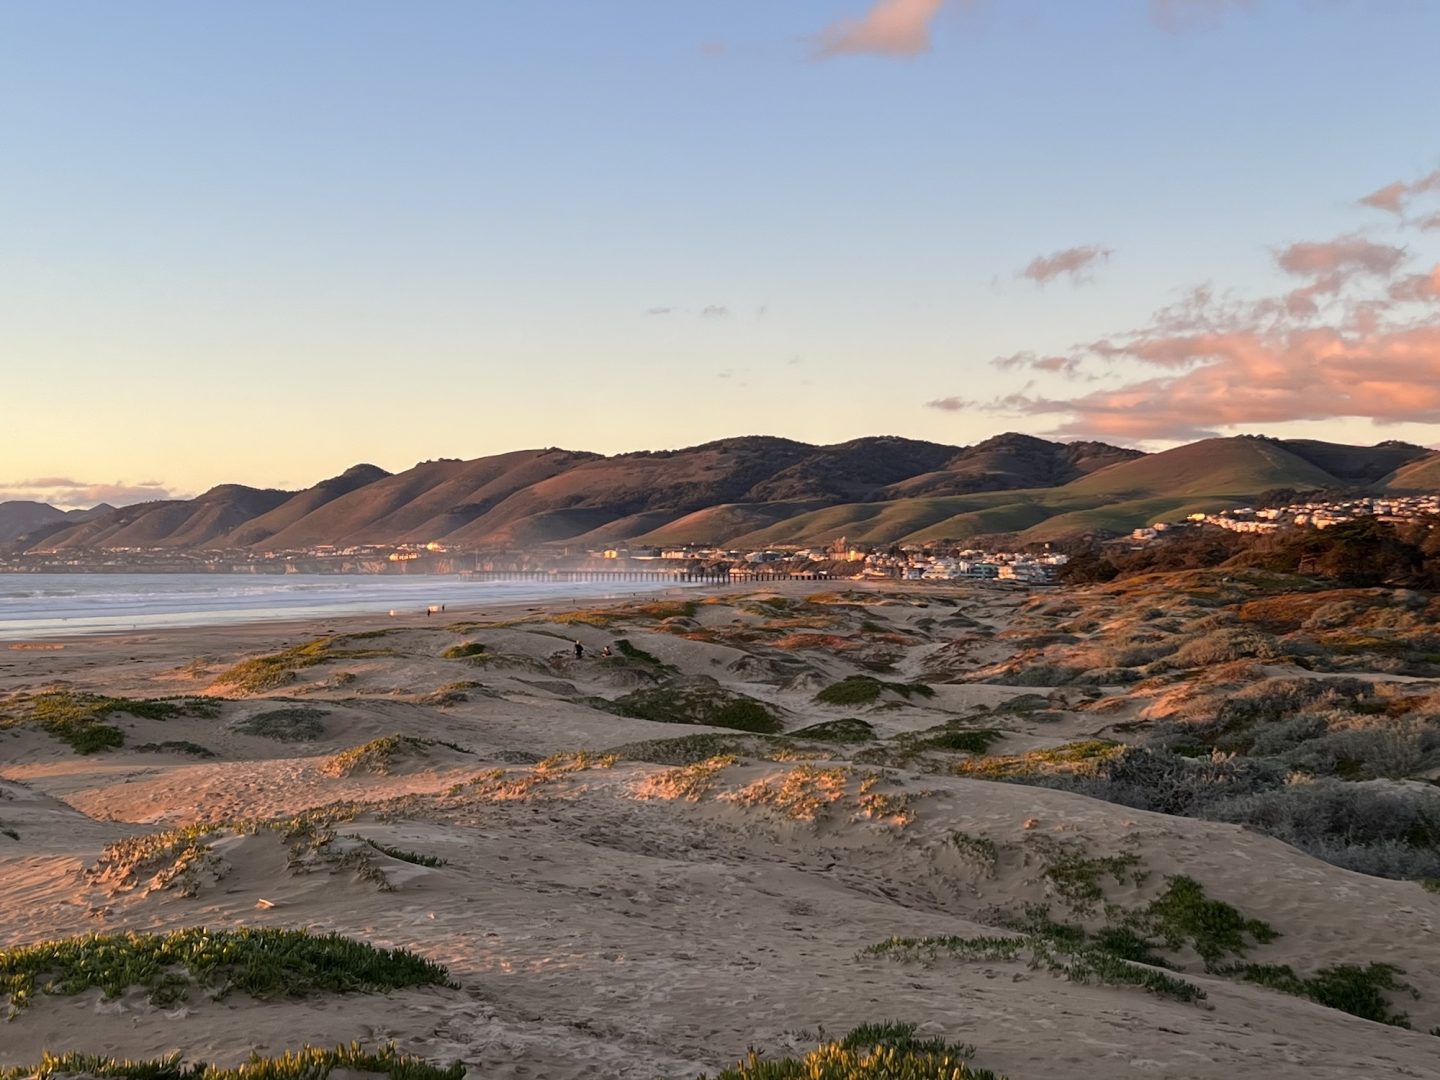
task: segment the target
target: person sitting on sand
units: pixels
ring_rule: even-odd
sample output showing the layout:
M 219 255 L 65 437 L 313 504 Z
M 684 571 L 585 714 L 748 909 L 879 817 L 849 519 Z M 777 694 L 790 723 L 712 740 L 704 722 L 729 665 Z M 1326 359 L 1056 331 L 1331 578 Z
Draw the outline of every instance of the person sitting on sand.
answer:
M 579 660 L 583 659 L 584 647 L 582 643 L 578 639 L 574 643 L 575 660 Z
M 612 651 L 610 645 L 605 645 L 602 650 L 602 656 L 607 658 L 612 656 Z

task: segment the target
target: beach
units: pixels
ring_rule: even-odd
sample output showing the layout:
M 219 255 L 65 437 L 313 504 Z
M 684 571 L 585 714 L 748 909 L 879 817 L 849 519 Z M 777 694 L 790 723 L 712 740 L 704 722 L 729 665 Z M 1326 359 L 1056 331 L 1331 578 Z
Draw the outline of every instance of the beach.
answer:
M 1033 594 L 1002 588 L 830 588 L 799 582 L 779 588 L 710 590 L 602 604 L 571 597 L 393 616 L 365 615 L 0 643 L 0 688 L 11 723 L 0 731 L 0 950 L 78 934 L 267 927 L 338 933 L 378 946 L 407 948 L 447 968 L 455 985 L 263 1000 L 194 986 L 183 999 L 153 1002 L 144 991 L 39 994 L 0 1029 L 0 1068 L 65 1050 L 137 1058 L 171 1053 L 226 1065 L 304 1045 L 389 1042 L 431 1061 L 462 1061 L 483 1078 L 689 1078 L 716 1073 L 754 1048 L 768 1056 L 798 1054 L 861 1023 L 904 1018 L 925 1034 L 975 1045 L 975 1063 L 1015 1079 L 1432 1076 L 1440 984 L 1434 965 L 1437 905 L 1413 883 L 1352 874 L 1243 827 L 1139 811 L 1064 791 L 963 776 L 940 751 L 891 752 L 922 737 L 1003 728 L 993 752 L 1014 754 L 1086 738 L 1110 724 L 1080 692 L 967 680 L 966 672 L 1015 651 L 1005 636 Z M 995 914 L 1041 903 L 1080 922 L 1148 902 L 1178 873 L 1278 929 L 1267 964 L 1384 960 L 1405 970 L 1415 1031 L 1387 1027 L 1178 960 L 1198 1000 L 1058 973 L 1042 963 L 885 950 L 892 938 L 1002 935 Z M 30 708 L 47 694 L 119 733 L 119 744 L 81 754 Z M 1071 910 L 1054 868 L 1078 856 L 1116 860 L 1089 915 Z M 204 824 L 198 847 L 122 842 Z M 174 711 L 121 704 L 99 713 L 87 695 L 174 703 Z M 828 704 L 838 683 L 868 693 L 869 700 Z

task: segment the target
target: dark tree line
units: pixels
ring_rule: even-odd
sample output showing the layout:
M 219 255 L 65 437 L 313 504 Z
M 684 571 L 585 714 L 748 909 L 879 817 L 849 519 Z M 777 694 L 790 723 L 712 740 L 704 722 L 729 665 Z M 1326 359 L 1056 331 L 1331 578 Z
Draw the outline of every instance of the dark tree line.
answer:
M 1433 518 L 1397 523 L 1364 518 L 1323 529 L 1294 528 L 1266 534 L 1235 533 L 1213 528 L 1186 529 L 1175 536 L 1132 550 L 1116 543 L 1093 543 L 1074 553 L 1060 580 L 1074 584 L 1110 581 L 1150 573 L 1221 567 L 1244 567 L 1299 574 L 1354 587 L 1391 585 L 1440 590 L 1440 519 Z

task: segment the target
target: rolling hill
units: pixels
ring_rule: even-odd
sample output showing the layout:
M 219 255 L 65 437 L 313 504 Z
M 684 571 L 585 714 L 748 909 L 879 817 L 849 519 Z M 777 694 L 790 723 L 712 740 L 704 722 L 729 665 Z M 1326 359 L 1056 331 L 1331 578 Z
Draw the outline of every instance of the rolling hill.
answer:
M 41 504 L 0 504 L 0 527 L 12 520 L 10 549 L 50 553 L 128 548 L 293 551 L 321 546 L 441 542 L 459 548 L 527 547 L 564 542 L 580 545 L 713 543 L 747 547 L 816 544 L 842 536 L 861 543 L 956 540 L 1000 532 L 1040 541 L 1086 532 L 1116 532 L 1193 512 L 1238 506 L 1274 489 L 1440 491 L 1440 453 L 1395 441 L 1371 447 L 1250 436 L 1209 439 L 1151 455 L 1095 442 L 1058 443 L 1010 432 L 965 448 L 883 435 L 822 447 L 776 437 L 738 437 L 675 450 L 638 452 L 611 456 L 554 448 L 523 450 L 471 460 L 434 459 L 392 475 L 373 465 L 358 465 L 299 493 L 223 484 L 194 499 L 139 504 L 77 521 Z
M 1427 456 L 1411 461 L 1385 478 L 1383 485 L 1388 492 L 1428 492 L 1440 490 L 1440 452 L 1431 451 Z

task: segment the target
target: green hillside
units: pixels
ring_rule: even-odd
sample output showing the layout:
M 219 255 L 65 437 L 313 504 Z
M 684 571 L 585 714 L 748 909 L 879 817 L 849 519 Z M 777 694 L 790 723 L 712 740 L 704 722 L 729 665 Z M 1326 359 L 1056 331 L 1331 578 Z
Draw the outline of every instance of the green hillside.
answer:
M 1245 505 L 1246 499 L 1216 497 L 1196 500 L 1183 498 L 1156 497 L 1119 502 L 1087 509 L 1057 514 L 1022 532 L 1020 537 L 1027 541 L 1047 541 L 1090 532 L 1122 533 L 1160 521 L 1172 522 L 1182 520 L 1192 513 L 1217 511 Z
M 1217 496 L 1246 496 L 1276 488 L 1317 489 L 1337 486 L 1336 478 L 1275 442 L 1257 438 L 1238 437 L 1205 440 L 1109 467 L 1068 484 L 1065 490 L 1077 493 L 1122 495 Z
M 1440 453 L 1436 453 L 1406 465 L 1387 477 L 1382 485 L 1388 492 L 1416 492 L 1425 493 L 1440 490 Z

